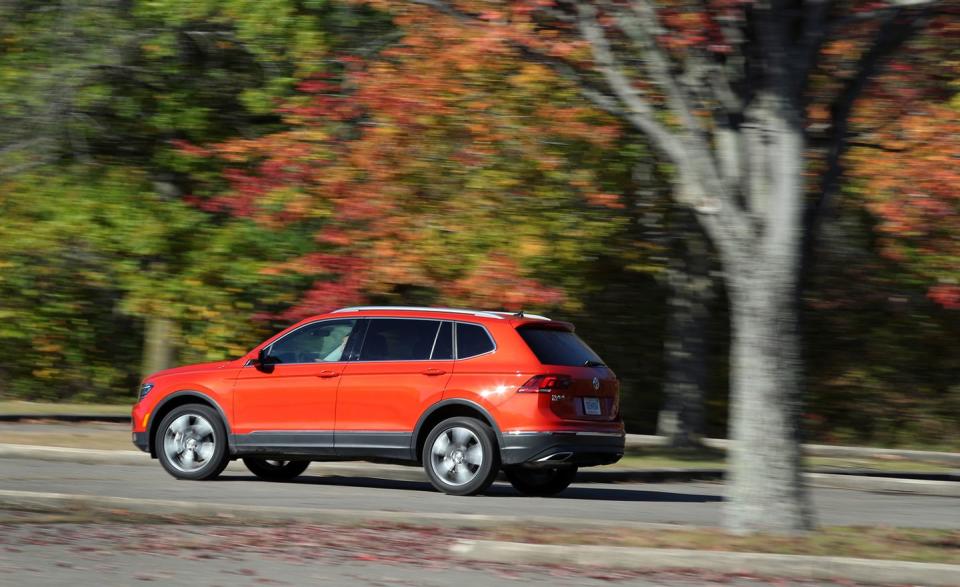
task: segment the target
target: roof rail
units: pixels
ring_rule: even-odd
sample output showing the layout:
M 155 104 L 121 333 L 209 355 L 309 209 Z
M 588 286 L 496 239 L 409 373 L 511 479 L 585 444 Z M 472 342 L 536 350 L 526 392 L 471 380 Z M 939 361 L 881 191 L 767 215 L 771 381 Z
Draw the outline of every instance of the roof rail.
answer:
M 492 313 L 513 317 L 533 319 L 540 320 L 551 321 L 551 319 L 547 317 L 540 315 L 523 312 L 516 313 L 510 312 L 497 311 Z
M 406 306 L 356 306 L 337 309 L 330 313 L 339 313 L 370 310 L 375 311 L 411 311 L 434 312 L 451 313 L 473 315 L 479 317 L 503 319 L 500 312 L 491 312 L 467 309 L 427 307 Z

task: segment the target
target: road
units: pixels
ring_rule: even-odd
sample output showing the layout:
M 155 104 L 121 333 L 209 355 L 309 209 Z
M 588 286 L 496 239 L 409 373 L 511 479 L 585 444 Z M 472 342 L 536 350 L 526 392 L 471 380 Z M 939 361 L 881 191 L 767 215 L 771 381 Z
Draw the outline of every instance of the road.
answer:
M 219 480 L 210 482 L 177 481 L 158 466 L 88 465 L 16 459 L 0 459 L 0 489 L 11 490 L 72 493 L 106 496 L 300 507 L 515 516 L 548 516 L 555 519 L 576 518 L 715 526 L 720 522 L 723 486 L 719 483 L 619 484 L 614 485 L 576 484 L 555 498 L 534 498 L 518 496 L 508 485 L 496 483 L 485 496 L 456 497 L 439 494 L 425 482 L 395 481 L 366 478 L 324 477 L 308 472 L 293 483 L 270 483 L 254 479 L 239 462 L 232 463 Z M 950 529 L 960 527 L 960 502 L 957 498 L 873 493 L 838 489 L 814 488 L 812 492 L 818 522 L 822 525 L 880 525 Z

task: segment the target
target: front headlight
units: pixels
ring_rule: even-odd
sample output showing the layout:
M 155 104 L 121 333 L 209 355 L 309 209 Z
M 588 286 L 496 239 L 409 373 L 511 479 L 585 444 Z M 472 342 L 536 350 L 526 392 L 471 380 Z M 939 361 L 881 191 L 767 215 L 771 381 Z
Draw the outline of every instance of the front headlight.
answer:
M 138 401 L 142 401 L 154 387 L 154 383 L 148 382 L 141 385 L 139 392 L 139 397 Z

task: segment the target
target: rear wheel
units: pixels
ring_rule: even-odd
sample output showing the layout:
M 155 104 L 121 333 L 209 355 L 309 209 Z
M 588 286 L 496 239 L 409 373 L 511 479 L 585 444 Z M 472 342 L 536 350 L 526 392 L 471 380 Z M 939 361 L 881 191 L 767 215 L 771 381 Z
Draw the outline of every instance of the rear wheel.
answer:
M 569 467 L 543 468 L 519 467 L 506 468 L 505 473 L 512 486 L 523 495 L 542 496 L 554 495 L 563 491 L 574 481 L 577 473 L 577 466 Z
M 225 427 L 216 411 L 208 406 L 199 404 L 188 404 L 174 408 L 164 417 L 157 429 L 155 441 L 157 456 L 161 464 L 167 472 L 178 479 L 199 480 L 213 479 L 219 475 L 229 462 Z
M 242 459 L 245 465 L 253 474 L 263 479 L 273 481 L 284 481 L 292 479 L 300 475 L 308 468 L 310 461 L 289 461 L 251 457 L 246 457 Z
M 483 492 L 493 483 L 500 466 L 499 452 L 494 431 L 484 423 L 476 419 L 467 417 L 454 417 L 440 422 L 428 435 L 423 448 L 422 459 L 425 470 L 431 482 L 439 491 L 452 495 L 471 495 Z

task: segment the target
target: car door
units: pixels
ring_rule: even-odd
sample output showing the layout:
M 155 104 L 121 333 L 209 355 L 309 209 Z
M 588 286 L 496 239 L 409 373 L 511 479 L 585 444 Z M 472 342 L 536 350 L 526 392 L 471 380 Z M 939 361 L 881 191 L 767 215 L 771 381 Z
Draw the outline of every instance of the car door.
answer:
M 243 448 L 328 449 L 332 453 L 337 391 L 346 362 L 351 337 L 359 320 L 353 319 L 320 320 L 304 325 L 284 335 L 265 348 L 265 364 L 260 366 L 248 365 L 241 370 L 234 387 L 234 431 L 238 446 Z
M 368 318 L 357 360 L 348 363 L 344 369 L 337 398 L 336 453 L 342 456 L 354 456 L 411 458 L 410 447 L 413 430 L 424 408 L 440 400 L 453 368 L 452 327 L 450 322 L 432 319 L 398 318 Z

